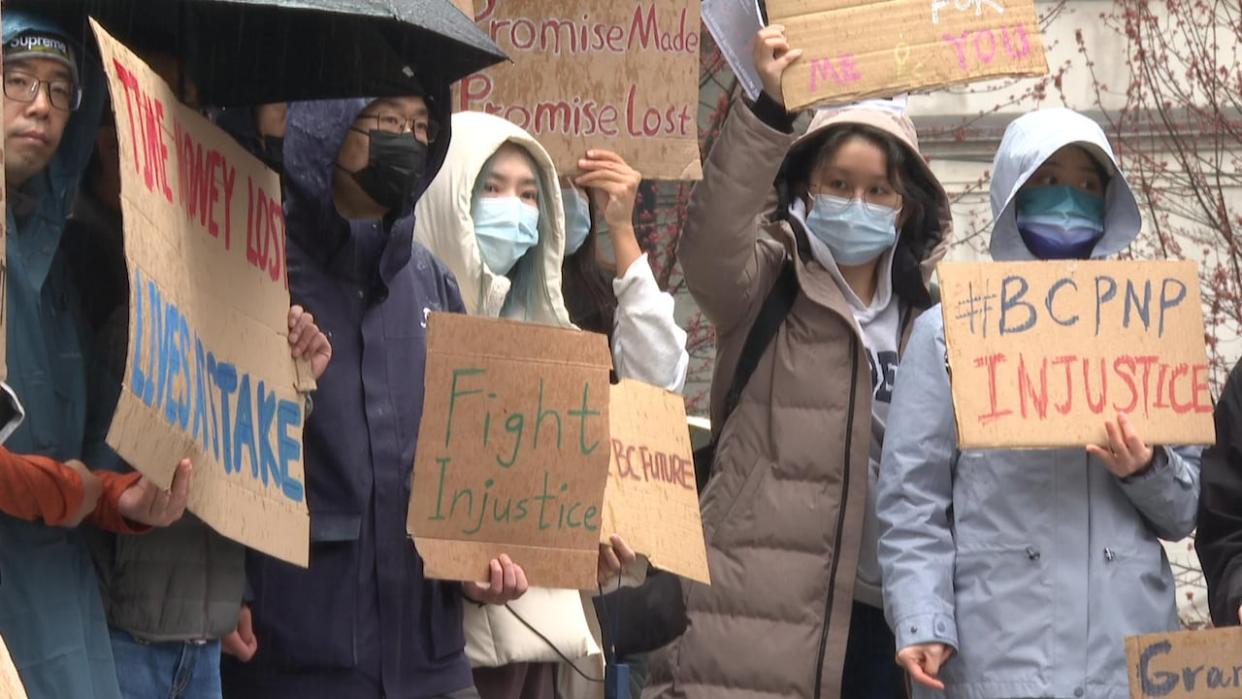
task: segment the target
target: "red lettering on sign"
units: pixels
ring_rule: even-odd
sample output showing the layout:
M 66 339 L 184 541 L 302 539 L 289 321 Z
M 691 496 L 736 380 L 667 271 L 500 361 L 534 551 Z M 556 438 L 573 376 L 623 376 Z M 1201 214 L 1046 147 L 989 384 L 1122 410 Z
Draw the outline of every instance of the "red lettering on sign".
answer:
M 126 99 L 126 115 L 128 119 L 135 169 L 149 192 L 161 194 L 170 204 L 174 200 L 167 172 L 168 148 L 164 140 L 164 106 L 161 101 L 145 93 L 139 84 L 136 76 L 117 60 L 113 59 L 113 67 L 124 88 Z
M 979 416 L 979 421 L 984 424 L 994 421 L 1012 413 L 1012 410 L 1002 410 L 998 409 L 997 388 L 997 365 L 1004 362 L 1006 358 L 1003 353 L 996 353 L 975 359 L 974 365 L 980 368 L 987 367 L 990 404 L 990 409 L 988 413 Z
M 674 485 L 691 490 L 697 489 L 692 461 L 681 456 L 653 449 L 645 445 L 627 445 L 615 438 L 612 441 L 614 459 L 617 464 L 617 474 L 619 478 Z M 633 463 L 634 452 L 638 453 L 639 467 Z

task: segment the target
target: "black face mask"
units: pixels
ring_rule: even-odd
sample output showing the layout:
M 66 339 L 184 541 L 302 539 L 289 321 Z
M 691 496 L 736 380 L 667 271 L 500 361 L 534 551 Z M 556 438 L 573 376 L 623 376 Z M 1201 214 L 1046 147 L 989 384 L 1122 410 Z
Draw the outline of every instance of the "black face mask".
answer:
M 392 211 L 400 210 L 411 197 L 424 173 L 428 156 L 428 147 L 410 134 L 398 134 L 377 130 L 366 132 L 370 139 L 368 166 L 356 172 L 350 173 L 362 189 L 366 193 L 379 204 Z

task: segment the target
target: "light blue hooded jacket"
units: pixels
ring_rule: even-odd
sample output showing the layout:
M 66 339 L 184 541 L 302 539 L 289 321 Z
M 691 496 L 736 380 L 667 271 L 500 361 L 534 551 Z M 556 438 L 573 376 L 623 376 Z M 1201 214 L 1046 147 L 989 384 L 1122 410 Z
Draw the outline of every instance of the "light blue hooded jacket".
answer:
M 976 699 L 1042 697 L 1102 699 L 1128 699 L 1124 637 L 1178 628 L 1172 575 L 1159 538 L 1179 540 L 1194 529 L 1199 487 L 1199 448 L 1158 449 L 1150 470 L 1122 481 L 1080 448 L 1045 450 L 958 450 L 941 312 L 933 308 L 917 321 L 896 381 L 878 484 L 879 550 L 887 615 L 899 648 L 938 641 L 957 650 L 940 672 L 948 697 Z M 1105 135 L 1094 122 L 1069 110 L 1053 109 L 1026 114 L 1009 126 L 995 159 L 991 187 L 994 226 L 990 249 L 995 260 L 1033 260 L 1019 234 L 1014 211 L 1015 194 L 1040 165 L 1061 146 L 1080 143 L 1112 173 L 1106 193 L 1106 233 L 1094 251 L 1097 257 L 1113 256 L 1138 236 L 1142 219 L 1133 194 L 1119 171 Z M 941 696 L 939 692 L 918 687 L 915 697 Z
M 18 454 L 38 454 L 59 460 L 80 459 L 97 469 L 116 457 L 102 444 L 107 421 L 88 419 L 88 371 L 76 288 L 58 250 L 64 224 L 91 153 L 103 103 L 102 71 L 96 66 L 82 69 L 84 102 L 70 117 L 58 149 L 45 171 L 28 181 L 22 190 L 37 198 L 37 206 L 29 217 L 15 217 L 12 196 L 7 206 L 7 378 L 27 411 L 26 419 L 4 445 Z M 22 521 L 0 513 L 0 628 L 31 699 L 115 699 L 119 694 L 109 638 L 90 556 L 79 531 Z M 23 11 L 6 9 L 3 16 L 4 41 L 32 29 L 58 34 L 65 33 Z

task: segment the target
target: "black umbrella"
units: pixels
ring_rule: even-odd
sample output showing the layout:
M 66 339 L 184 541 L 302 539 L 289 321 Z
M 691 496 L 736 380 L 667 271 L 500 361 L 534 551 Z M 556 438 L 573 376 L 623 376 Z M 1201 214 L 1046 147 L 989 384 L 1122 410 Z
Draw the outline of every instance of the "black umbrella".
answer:
M 448 0 L 5 0 L 5 7 L 27 9 L 51 15 L 67 28 L 85 27 L 85 16 L 95 16 L 115 37 L 131 46 L 167 49 L 182 57 L 204 105 L 227 106 L 314 99 L 408 94 L 413 83 L 434 91 L 460 78 L 506 59 L 505 54 Z

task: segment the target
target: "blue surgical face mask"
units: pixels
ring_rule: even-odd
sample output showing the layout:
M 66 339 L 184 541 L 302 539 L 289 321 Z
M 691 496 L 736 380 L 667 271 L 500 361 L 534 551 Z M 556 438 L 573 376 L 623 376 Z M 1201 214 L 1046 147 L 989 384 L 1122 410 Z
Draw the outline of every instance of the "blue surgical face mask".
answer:
M 1045 260 L 1072 259 L 1088 259 L 1104 233 L 1105 205 L 1102 197 L 1092 195 L 1070 186 L 1038 187 L 1020 190 L 1015 199 L 1017 226 L 1025 244 L 1035 257 Z
M 587 199 L 576 187 L 562 188 L 562 199 L 565 216 L 565 227 L 566 239 L 564 253 L 566 257 L 574 254 L 582 247 L 590 233 L 591 229 L 590 207 Z
M 806 222 L 810 232 L 827 246 L 837 264 L 851 266 L 863 264 L 879 256 L 895 244 L 898 210 L 885 206 L 865 203 L 858 199 L 849 200 L 829 195 L 815 195 Z
M 484 262 L 493 273 L 500 275 L 508 274 L 521 257 L 538 242 L 539 210 L 516 197 L 477 197 L 472 207 L 476 239 Z

